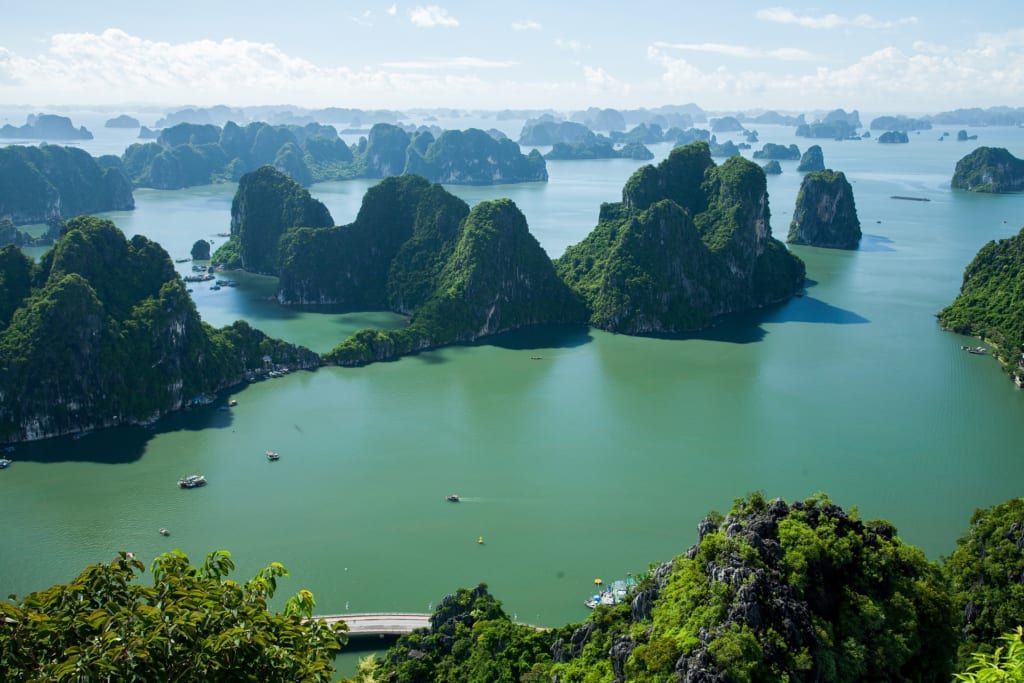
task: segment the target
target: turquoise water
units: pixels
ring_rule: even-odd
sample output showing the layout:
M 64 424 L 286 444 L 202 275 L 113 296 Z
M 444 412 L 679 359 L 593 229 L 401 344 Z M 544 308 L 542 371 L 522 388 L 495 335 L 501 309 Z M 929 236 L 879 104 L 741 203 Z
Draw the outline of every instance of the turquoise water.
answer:
M 233 411 L 202 410 L 163 419 L 154 431 L 126 428 L 20 446 L 13 466 L 0 474 L 0 592 L 19 594 L 68 579 L 81 567 L 127 548 L 145 559 L 175 547 L 198 557 L 212 549 L 230 548 L 244 576 L 277 559 L 293 572 L 282 592 L 311 587 L 323 612 L 426 609 L 457 586 L 486 581 L 514 615 L 525 621 L 557 625 L 586 615 L 582 603 L 595 576 L 614 579 L 686 550 L 701 516 L 754 489 L 789 499 L 827 490 L 837 502 L 895 522 L 904 538 L 935 558 L 950 551 L 974 509 L 1024 493 L 1024 394 L 1014 388 L 991 359 L 961 353 L 962 338 L 940 331 L 933 316 L 957 294 L 963 268 L 985 241 L 1014 234 L 1024 222 L 1024 196 L 986 196 L 950 191 L 949 176 L 970 143 L 938 142 L 939 129 L 913 136 L 910 145 L 823 141 L 826 163 L 849 174 L 866 236 L 854 253 L 798 247 L 813 282 L 807 296 L 759 313 L 732 318 L 687 340 L 635 338 L 582 329 L 533 331 L 474 346 L 450 348 L 360 369 L 327 368 L 241 388 Z M 470 202 L 509 195 L 520 206 L 542 245 L 555 257 L 594 227 L 600 201 L 615 201 L 636 161 L 550 162 L 550 183 L 451 189 Z M 239 274 L 240 287 L 213 292 L 199 284 L 193 294 L 203 318 L 219 326 L 240 316 L 272 334 L 325 351 L 355 328 L 402 322 L 389 313 L 334 314 L 290 311 L 269 301 L 273 279 Z M 174 257 L 184 256 L 195 239 L 227 232 L 233 187 L 226 185 L 170 192 L 138 191 L 136 211 L 110 215 L 124 230 L 158 239 Z M 775 235 L 785 236 L 799 181 L 794 162 L 783 162 L 784 174 L 768 179 Z M 367 181 L 314 186 L 339 224 L 353 219 Z M 1024 130 L 980 129 L 978 143 L 1003 146 L 1024 157 Z M 763 126 L 761 140 L 808 146 L 785 129 Z M 211 485 L 193 492 L 175 488 L 178 477 L 203 472 Z M 928 197 L 928 203 L 891 200 L 893 194 Z M 276 464 L 262 457 L 268 447 L 283 454 Z M 464 496 L 458 506 L 443 501 L 450 491 Z

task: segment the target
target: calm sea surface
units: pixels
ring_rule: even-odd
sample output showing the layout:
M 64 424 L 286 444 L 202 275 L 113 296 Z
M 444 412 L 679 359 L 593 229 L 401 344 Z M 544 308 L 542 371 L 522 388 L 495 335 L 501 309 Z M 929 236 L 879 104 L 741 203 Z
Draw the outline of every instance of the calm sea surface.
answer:
M 584 601 L 595 575 L 613 580 L 679 553 L 694 541 L 699 518 L 752 490 L 794 499 L 825 490 L 839 503 L 896 523 L 904 539 L 937 558 L 951 550 L 974 509 L 1024 494 L 1024 399 L 991 359 L 962 353 L 963 338 L 939 330 L 933 315 L 956 296 L 964 267 L 986 241 L 1014 234 L 1024 223 L 1024 196 L 987 196 L 952 191 L 948 185 L 956 160 L 978 144 L 1004 146 L 1024 158 L 1024 130 L 980 128 L 978 143 L 938 142 L 942 128 L 912 136 L 909 145 L 821 141 L 827 166 L 846 172 L 854 188 L 865 238 L 856 252 L 796 247 L 813 282 L 805 297 L 756 314 L 735 317 L 689 339 L 636 338 L 583 329 L 536 331 L 357 369 L 325 368 L 247 387 L 230 394 L 240 404 L 229 412 L 213 409 L 166 417 L 153 432 L 129 427 L 17 447 L 15 465 L 0 474 L 0 594 L 23 593 L 69 579 L 86 563 L 106 560 L 123 548 L 146 560 L 176 547 L 197 558 L 214 549 L 231 549 L 244 577 L 274 559 L 292 569 L 282 594 L 307 586 L 315 592 L 320 612 L 423 610 L 456 587 L 486 581 L 512 614 L 535 623 L 558 624 L 585 616 Z M 449 189 L 470 202 L 511 196 L 527 217 L 532 231 L 553 258 L 590 232 L 602 201 L 615 201 L 637 161 L 549 162 L 550 183 Z M 346 314 L 299 312 L 273 304 L 274 279 L 240 274 L 240 287 L 215 292 L 196 284 L 194 296 L 203 318 L 218 326 L 242 317 L 270 334 L 325 351 L 359 327 L 403 324 L 399 316 L 377 312 Z M 108 214 L 127 233 L 156 238 L 175 258 L 187 256 L 192 241 L 228 232 L 232 185 L 174 191 L 137 190 L 137 210 Z M 800 179 L 795 162 L 782 162 L 784 174 L 768 178 L 774 233 L 784 239 Z M 368 180 L 313 186 L 339 224 L 353 220 Z M 782 127 L 761 126 L 761 142 L 809 144 Z M 205 474 L 211 485 L 197 491 L 179 491 L 175 480 L 193 471 Z M 892 200 L 891 194 L 929 198 L 928 203 Z M 263 458 L 268 447 L 282 453 L 277 464 Z M 460 505 L 443 501 L 453 491 L 464 497 Z

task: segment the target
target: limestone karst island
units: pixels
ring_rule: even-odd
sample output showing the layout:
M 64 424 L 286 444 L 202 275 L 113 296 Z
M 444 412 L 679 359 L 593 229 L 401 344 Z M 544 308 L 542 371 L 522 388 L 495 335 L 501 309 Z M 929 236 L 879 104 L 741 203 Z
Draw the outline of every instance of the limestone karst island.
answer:
M 1009 1 L 971 8 L 941 3 L 637 3 L 320 0 L 252 7 L 182 0 L 169 13 L 145 4 L 53 2 L 10 6 L 0 33 L 0 681 L 322 682 L 327 683 L 1024 683 L 1024 14 Z

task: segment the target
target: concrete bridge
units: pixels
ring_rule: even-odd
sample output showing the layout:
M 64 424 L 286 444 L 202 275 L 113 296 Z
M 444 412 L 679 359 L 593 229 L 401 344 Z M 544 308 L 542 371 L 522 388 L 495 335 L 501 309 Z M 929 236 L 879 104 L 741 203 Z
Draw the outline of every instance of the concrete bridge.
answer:
M 329 623 L 343 621 L 348 625 L 350 637 L 371 636 L 398 636 L 408 634 L 417 629 L 430 627 L 430 615 L 423 613 L 354 613 L 352 614 L 326 615 L 317 615 L 316 619 L 323 619 Z

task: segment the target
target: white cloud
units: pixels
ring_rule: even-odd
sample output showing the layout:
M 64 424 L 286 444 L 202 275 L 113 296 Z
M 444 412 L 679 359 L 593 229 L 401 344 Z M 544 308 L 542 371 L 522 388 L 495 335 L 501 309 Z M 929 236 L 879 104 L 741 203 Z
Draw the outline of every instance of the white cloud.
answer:
M 393 17 L 397 15 L 397 4 L 393 4 L 385 11 L 388 15 Z
M 410 70 L 432 70 L 453 68 L 458 69 L 470 69 L 474 68 L 491 69 L 509 68 L 519 65 L 518 61 L 505 61 L 491 60 L 475 57 L 457 57 L 450 59 L 386 62 L 381 65 L 387 68 Z
M 537 31 L 542 29 L 542 25 L 536 21 L 530 20 L 514 21 L 511 26 L 516 31 Z
M 869 29 L 886 29 L 904 25 L 915 24 L 919 21 L 915 15 L 892 20 L 879 20 L 867 14 L 860 14 L 853 17 L 848 17 L 832 13 L 817 16 L 805 15 L 799 15 L 787 8 L 779 7 L 757 10 L 755 17 L 764 21 L 786 24 L 791 24 L 814 29 L 830 29 L 844 27 L 853 27 Z
M 572 39 L 566 40 L 561 38 L 557 38 L 552 42 L 557 48 L 574 53 L 578 53 L 587 46 L 582 43 L 578 40 Z
M 771 58 L 786 61 L 805 61 L 815 59 L 814 55 L 800 48 L 779 48 L 766 50 L 740 45 L 717 43 L 668 43 L 659 41 L 653 44 L 658 48 L 665 48 L 686 51 L 719 54 L 738 58 L 755 59 Z
M 680 96 L 700 101 L 704 106 L 738 108 L 754 100 L 767 106 L 781 106 L 788 102 L 798 102 L 807 107 L 830 107 L 841 103 L 884 111 L 915 111 L 948 109 L 960 106 L 984 106 L 1021 100 L 1024 96 L 1024 29 L 997 34 L 980 34 L 972 46 L 956 48 L 917 42 L 909 52 L 892 46 L 877 50 L 839 68 L 819 67 L 804 73 L 784 73 L 732 70 L 721 66 L 707 72 L 667 49 L 664 44 L 651 44 L 647 57 L 662 68 L 661 83 L 668 96 Z
M 454 28 L 459 26 L 458 19 L 450 15 L 446 9 L 436 5 L 428 5 L 426 6 L 418 6 L 409 11 L 409 17 L 411 22 L 417 26 L 427 28 L 439 27 L 450 28 Z
M 621 81 L 613 76 L 602 67 L 583 65 L 583 72 L 584 80 L 588 91 L 598 93 L 609 93 L 621 96 L 628 95 L 631 90 L 630 84 Z
M 366 10 L 359 15 L 351 16 L 352 21 L 362 26 L 372 26 L 373 24 L 371 20 L 371 10 Z

